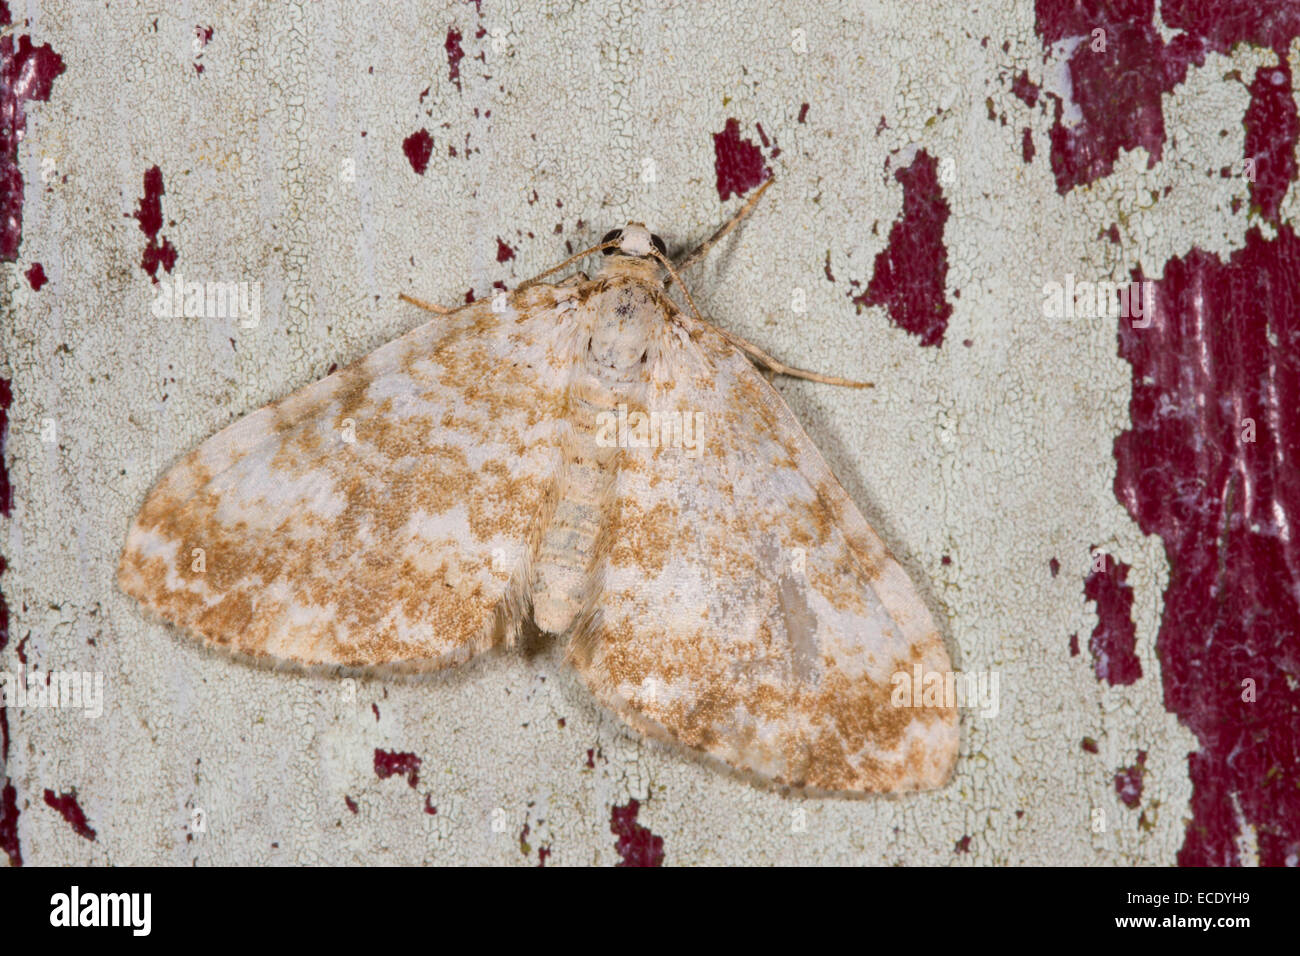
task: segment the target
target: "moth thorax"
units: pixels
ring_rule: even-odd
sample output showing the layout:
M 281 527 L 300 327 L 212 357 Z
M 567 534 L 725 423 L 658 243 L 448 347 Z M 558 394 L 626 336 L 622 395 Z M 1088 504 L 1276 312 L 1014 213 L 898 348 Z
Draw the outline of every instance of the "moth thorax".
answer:
M 608 259 L 598 274 L 598 278 L 629 278 L 648 283 L 658 284 L 661 280 L 662 269 L 657 259 L 647 257 L 643 258 L 620 254 L 615 254 Z
M 665 319 L 663 309 L 651 290 L 637 281 L 608 289 L 597 304 L 596 321 L 591 331 L 584 363 L 599 378 L 614 378 L 625 381 L 638 378 L 649 359 L 649 345 L 655 339 Z

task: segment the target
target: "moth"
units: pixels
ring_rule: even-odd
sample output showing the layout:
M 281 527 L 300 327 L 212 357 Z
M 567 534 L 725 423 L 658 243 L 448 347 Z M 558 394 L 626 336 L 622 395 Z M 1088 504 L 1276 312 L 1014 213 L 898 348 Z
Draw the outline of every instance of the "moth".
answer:
M 751 211 L 762 189 L 726 225 L 674 266 L 661 240 L 636 221 L 512 292 L 449 311 L 403 296 L 439 316 L 345 368 L 225 427 L 171 468 L 147 497 L 128 535 L 118 574 L 119 585 L 154 614 L 210 644 L 240 655 L 309 668 L 406 673 L 452 666 L 491 647 L 515 645 L 528 621 L 564 642 L 566 657 L 597 699 L 639 732 L 691 748 L 757 782 L 811 792 L 888 792 L 938 787 L 955 762 L 959 728 L 953 706 L 894 706 L 894 675 L 950 673 L 950 657 L 916 588 L 867 523 L 767 377 L 755 366 L 835 384 L 862 384 L 794 369 L 701 318 L 679 275 Z M 606 258 L 593 279 L 580 272 L 554 284 L 541 279 L 596 251 Z M 667 292 L 675 280 L 689 308 L 680 308 Z

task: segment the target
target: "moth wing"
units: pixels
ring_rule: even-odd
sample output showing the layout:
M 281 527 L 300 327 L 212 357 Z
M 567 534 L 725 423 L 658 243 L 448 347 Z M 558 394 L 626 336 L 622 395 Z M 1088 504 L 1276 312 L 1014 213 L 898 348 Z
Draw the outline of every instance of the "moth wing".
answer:
M 894 674 L 950 674 L 952 665 L 933 621 L 912 583 L 853 504 L 783 400 L 742 354 L 709 328 L 678 315 L 687 334 L 664 336 L 650 408 L 698 417 L 698 456 L 685 447 L 625 448 L 619 476 L 617 510 L 593 624 L 570 644 L 570 657 L 596 696 L 644 733 L 679 742 L 748 773 L 782 784 L 823 791 L 898 791 L 936 787 L 948 779 L 958 748 L 957 714 L 950 706 L 898 707 L 892 701 Z
M 175 465 L 151 492 L 130 530 L 117 575 L 122 588 L 159 616 L 207 641 L 239 653 L 306 664 L 432 668 L 462 661 L 518 625 L 533 529 L 556 464 L 555 432 L 566 374 L 567 294 L 553 286 L 533 286 L 496 313 L 485 301 L 437 318 L 343 369 L 227 426 Z

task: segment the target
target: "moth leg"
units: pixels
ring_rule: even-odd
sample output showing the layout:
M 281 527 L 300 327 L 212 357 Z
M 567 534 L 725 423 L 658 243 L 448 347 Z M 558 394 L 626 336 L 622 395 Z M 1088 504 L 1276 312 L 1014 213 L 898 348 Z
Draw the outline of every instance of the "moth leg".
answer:
M 711 236 L 678 262 L 675 266 L 679 272 L 703 258 L 712 247 L 736 227 L 753 210 L 762 194 L 773 182 L 773 178 L 767 178 L 744 205 L 724 224 L 715 231 Z M 665 281 L 665 288 L 671 284 L 671 277 Z
M 400 293 L 398 297 L 401 300 L 431 312 L 441 315 L 445 315 L 450 314 L 454 310 L 419 299 L 408 295 L 404 293 Z
M 857 381 L 796 368 L 783 363 L 757 346 L 734 334 L 705 320 L 701 320 L 715 330 L 734 346 L 742 350 L 759 365 L 772 373 L 828 384 L 857 388 L 867 388 L 874 387 L 874 383 Z

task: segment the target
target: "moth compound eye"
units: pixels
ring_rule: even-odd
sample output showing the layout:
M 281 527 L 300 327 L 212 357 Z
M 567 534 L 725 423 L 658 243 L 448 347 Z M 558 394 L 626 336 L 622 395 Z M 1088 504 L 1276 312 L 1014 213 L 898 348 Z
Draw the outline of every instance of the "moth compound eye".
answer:
M 656 235 L 652 235 L 651 238 L 652 243 L 659 253 L 666 258 L 667 258 L 666 246 L 662 239 Z
M 606 233 L 601 240 L 601 245 L 611 242 L 620 238 L 622 234 L 622 229 L 614 229 Z M 616 249 L 610 248 L 605 248 L 601 252 L 607 256 L 614 253 Z

